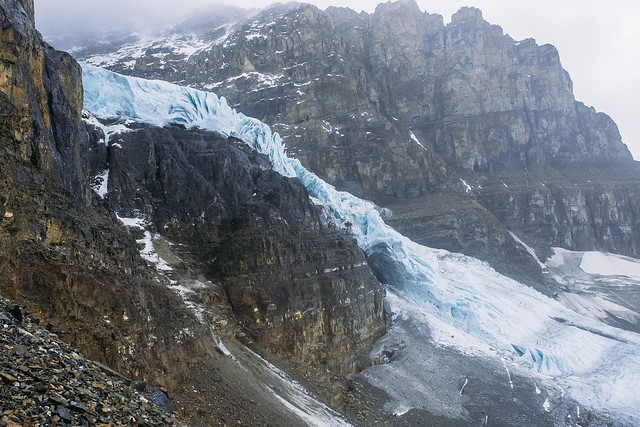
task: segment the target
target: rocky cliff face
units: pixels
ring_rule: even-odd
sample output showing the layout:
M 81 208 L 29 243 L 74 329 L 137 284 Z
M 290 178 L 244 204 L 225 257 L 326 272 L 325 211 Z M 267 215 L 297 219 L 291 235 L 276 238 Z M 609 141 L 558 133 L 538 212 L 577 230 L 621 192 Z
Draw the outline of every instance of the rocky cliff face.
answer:
M 357 359 L 384 330 L 381 290 L 354 241 L 344 231 L 328 229 L 300 183 L 275 174 L 265 159 L 217 135 L 179 129 L 135 128 L 117 138 L 99 131 L 105 124 L 81 122 L 82 98 L 81 70 L 73 58 L 43 43 L 33 24 L 33 1 L 0 1 L 0 74 L 0 293 L 23 304 L 45 322 L 46 326 L 89 358 L 100 361 L 135 379 L 145 379 L 151 387 L 166 389 L 178 410 L 195 425 L 225 424 L 225 416 L 249 423 L 289 424 L 300 420 L 278 406 L 277 398 L 265 396 L 264 385 L 241 374 L 239 365 L 220 353 L 218 335 L 233 338 L 244 335 L 261 349 L 289 359 L 299 368 L 321 361 L 336 373 L 357 369 Z M 145 234 L 174 266 L 173 277 L 143 260 Z M 98 197 L 91 188 L 101 184 L 91 177 L 102 174 L 108 169 L 110 192 Z M 147 218 L 145 227 L 124 226 L 118 218 Z M 180 294 L 185 284 L 194 286 L 192 301 Z M 314 250 L 318 257 L 308 259 L 301 251 Z M 261 269 L 247 271 L 247 265 L 259 265 Z
M 81 111 L 82 107 L 81 69 L 72 57 L 43 44 L 33 25 L 33 2 L 0 2 L 2 25 L 0 101 L 2 105 L 2 145 L 0 155 L 0 188 L 1 208 L 0 245 L 2 249 L 0 293 L 27 305 L 30 310 L 39 314 L 54 331 L 89 357 L 136 376 L 147 377 L 156 386 L 173 387 L 190 376 L 187 364 L 170 366 L 167 357 L 185 360 L 185 350 L 203 354 L 211 353 L 211 341 L 191 342 L 181 348 L 172 345 L 172 335 L 185 327 L 203 331 L 192 315 L 173 313 L 169 308 L 180 304 L 177 296 L 153 280 L 154 276 L 141 261 L 134 240 L 108 215 L 102 216 L 92 207 L 87 164 L 88 147 L 82 143 Z M 159 347 L 151 351 L 148 338 L 153 334 L 159 338 Z
M 627 185 L 607 178 L 611 165 L 628 170 L 633 182 L 637 182 L 632 159 L 611 118 L 574 100 L 569 74 L 562 68 L 557 50 L 551 45 L 538 46 L 533 39 L 517 41 L 484 20 L 479 9 L 462 8 L 446 26 L 441 16 L 421 12 L 413 0 L 405 0 L 380 4 L 374 14 L 358 14 L 348 9 L 330 7 L 325 12 L 306 4 L 276 5 L 251 18 L 215 28 L 217 40 L 194 34 L 202 43 L 194 54 L 160 52 L 143 42 L 127 46 L 105 56 L 92 56 L 85 50 L 82 57 L 89 62 L 134 75 L 168 80 L 215 91 L 249 116 L 260 118 L 282 134 L 292 154 L 328 182 L 393 210 L 392 224 L 414 239 L 426 244 L 464 252 L 490 261 L 502 271 L 508 272 L 514 256 L 522 259 L 521 265 L 535 276 L 536 265 L 507 232 L 513 232 L 545 256 L 552 244 L 574 249 L 605 249 L 637 257 L 635 213 L 625 206 L 614 218 L 601 216 L 609 202 L 597 208 L 581 194 L 590 193 L 589 199 L 612 199 L 584 174 L 578 181 L 561 177 L 565 169 L 577 170 L 587 163 L 592 171 L 601 171 L 602 186 L 615 193 L 627 192 Z M 553 176 L 557 185 L 553 191 L 544 189 L 546 176 Z M 521 171 L 527 171 L 527 185 L 520 185 Z M 547 195 L 536 197 L 531 185 Z M 499 185 L 478 188 L 489 181 Z M 569 208 L 562 200 L 573 200 Z
M 6 146 L 21 160 L 33 164 L 37 169 L 53 178 L 77 198 L 85 202 L 89 199 L 88 188 L 82 185 L 86 177 L 80 175 L 82 170 L 78 128 L 82 106 L 81 75 L 80 67 L 70 55 L 57 51 L 42 43 L 33 25 L 34 13 L 32 1 L 7 2 L 2 11 L 3 26 L 0 57 L 1 93 L 3 105 L 2 124 L 3 140 L 15 142 Z
M 141 127 L 112 138 L 108 147 L 109 177 L 109 191 L 106 200 L 113 210 L 127 217 L 142 214 L 157 225 L 155 231 L 192 254 L 206 278 L 222 285 L 244 334 L 269 352 L 295 362 L 302 371 L 319 361 L 329 364 L 333 370 L 347 372 L 357 368 L 357 360 L 384 331 L 382 299 L 383 291 L 368 267 L 363 254 L 354 239 L 322 222 L 320 209 L 310 203 L 306 190 L 297 179 L 286 178 L 273 171 L 267 158 L 254 152 L 243 144 L 234 144 L 221 135 L 176 127 L 164 128 Z M 101 162 L 95 173 L 101 172 Z

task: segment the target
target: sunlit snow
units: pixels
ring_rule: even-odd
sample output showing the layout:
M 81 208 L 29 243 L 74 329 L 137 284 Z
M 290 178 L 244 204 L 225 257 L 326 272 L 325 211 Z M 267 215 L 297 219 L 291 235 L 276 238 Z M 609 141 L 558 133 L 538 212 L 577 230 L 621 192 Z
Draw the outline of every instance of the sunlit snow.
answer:
M 586 405 L 609 410 L 640 422 L 640 415 L 635 410 L 640 404 L 640 335 L 613 327 L 579 313 L 529 287 L 500 275 L 485 263 L 472 258 L 418 245 L 386 225 L 373 204 L 337 190 L 304 168 L 298 160 L 289 158 L 279 136 L 272 133 L 267 125 L 238 113 L 215 95 L 162 82 L 129 78 L 89 66 L 83 66 L 85 108 L 102 118 L 122 117 L 162 126 L 171 123 L 208 129 L 240 139 L 256 150 L 269 156 L 275 170 L 287 176 L 297 176 L 304 184 L 313 200 L 323 205 L 336 222 L 347 225 L 368 257 L 369 263 L 382 281 L 390 288 L 390 308 L 428 326 L 430 337 L 440 344 L 487 357 L 504 359 L 506 363 L 515 363 L 556 379 L 577 400 Z

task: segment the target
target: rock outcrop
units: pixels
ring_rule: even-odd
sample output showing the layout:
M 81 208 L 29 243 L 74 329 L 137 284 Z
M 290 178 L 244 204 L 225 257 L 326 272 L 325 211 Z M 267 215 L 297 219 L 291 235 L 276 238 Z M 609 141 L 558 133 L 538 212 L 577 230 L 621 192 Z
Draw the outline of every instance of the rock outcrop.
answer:
M 543 258 L 552 244 L 575 250 L 602 249 L 638 257 L 635 216 L 628 199 L 614 218 L 600 215 L 611 205 L 604 201 L 598 209 L 582 195 L 586 191 L 591 199 L 612 199 L 586 180 L 561 179 L 565 170 L 580 170 L 585 164 L 607 182 L 600 183 L 620 198 L 638 179 L 632 157 L 621 139 L 614 121 L 574 99 L 570 77 L 562 67 L 557 50 L 551 45 L 538 46 L 533 39 L 517 41 L 484 20 L 479 9 L 462 8 L 446 26 L 441 16 L 421 12 L 413 0 L 403 0 L 379 5 L 374 14 L 358 13 L 341 7 L 322 10 L 307 4 L 276 5 L 247 20 L 217 28 L 217 39 L 210 38 L 211 31 L 193 35 L 203 43 L 194 54 L 160 52 L 141 43 L 142 55 L 131 57 L 131 45 L 106 56 L 93 57 L 84 49 L 83 59 L 127 74 L 167 80 L 217 92 L 244 113 L 267 122 L 283 136 L 291 153 L 326 181 L 389 208 L 396 214 L 391 223 L 417 241 L 490 260 L 495 267 L 512 275 L 523 268 L 539 280 L 539 267 L 510 235 L 509 230 L 536 249 Z M 621 183 L 606 172 L 613 167 L 626 170 L 632 183 Z M 544 190 L 545 178 L 553 175 L 557 190 Z M 514 256 L 523 260 L 510 270 Z M 522 170 L 526 172 L 527 185 L 521 185 Z M 562 201 L 564 196 L 572 200 L 570 208 Z M 567 214 L 567 209 L 582 212 L 578 215 Z M 536 196 L 532 186 L 543 192 Z
M 78 199 L 86 203 L 89 199 L 88 186 L 83 185 L 87 177 L 80 175 L 82 171 L 79 128 L 82 103 L 81 68 L 69 54 L 57 51 L 42 42 L 33 25 L 34 14 L 33 3 L 29 1 L 6 2 L 2 10 L 3 29 L 0 50 L 0 94 L 3 104 L 1 128 L 3 141 L 7 141 L 6 145 L 22 162 L 30 162 L 41 172 L 53 178 Z

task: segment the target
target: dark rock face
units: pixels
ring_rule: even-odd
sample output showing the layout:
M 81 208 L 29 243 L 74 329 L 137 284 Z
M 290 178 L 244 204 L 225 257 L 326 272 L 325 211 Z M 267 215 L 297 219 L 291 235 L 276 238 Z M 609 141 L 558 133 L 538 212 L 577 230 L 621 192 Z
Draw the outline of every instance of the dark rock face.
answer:
M 122 215 L 128 216 L 136 212 L 146 214 L 168 240 L 184 245 L 201 264 L 207 278 L 223 285 L 244 333 L 269 352 L 295 362 L 303 369 L 320 360 L 341 372 L 356 368 L 356 361 L 384 331 L 383 308 L 383 291 L 368 267 L 363 253 L 345 233 L 322 223 L 319 209 L 311 204 L 306 191 L 297 179 L 286 178 L 272 171 L 267 158 L 254 152 L 242 144 L 234 144 L 220 135 L 175 127 L 157 128 L 147 126 L 116 136 L 108 148 L 110 173 L 107 203 Z
M 606 171 L 613 167 L 626 170 L 634 183 L 638 178 L 632 158 L 611 118 L 574 100 L 569 74 L 562 68 L 557 50 L 551 45 L 538 46 L 533 39 L 514 41 L 497 26 L 487 23 L 478 9 L 462 8 L 446 26 L 441 16 L 421 12 L 413 0 L 383 3 L 370 15 L 336 7 L 322 11 L 313 6 L 301 4 L 274 6 L 249 19 L 223 29 L 216 42 L 196 34 L 207 46 L 192 55 L 175 56 L 171 62 L 149 47 L 141 57 L 131 58 L 124 50 L 113 53 L 111 68 L 124 73 L 167 80 L 215 91 L 244 113 L 267 122 L 283 136 L 292 154 L 326 181 L 392 209 L 396 215 L 388 222 L 417 241 L 490 260 L 497 268 L 512 275 L 523 268 L 536 278 L 536 265 L 507 232 L 513 232 L 545 256 L 552 244 L 578 250 L 599 249 L 638 256 L 635 218 L 629 193 L 628 184 L 612 178 Z M 581 180 L 561 179 L 565 169 L 578 170 L 586 165 L 604 181 L 600 187 Z M 609 202 L 593 203 L 581 194 L 586 190 L 590 199 L 612 200 L 603 187 L 623 198 L 615 218 L 601 216 Z M 546 176 L 553 176 L 557 187 L 552 191 L 544 188 Z M 516 269 L 509 270 L 514 256 L 523 260 Z M 101 60 L 84 51 L 85 59 L 95 64 Z M 583 212 L 579 215 L 567 214 L 567 209 Z M 498 183 L 481 189 L 482 183 Z
M 188 366 L 170 367 L 157 353 L 148 351 L 148 336 L 154 334 L 161 337 L 158 349 L 179 358 L 183 349 L 170 350 L 173 332 L 178 325 L 200 329 L 194 318 L 170 312 L 168 308 L 180 299 L 152 281 L 153 277 L 139 258 L 133 239 L 109 217 L 103 218 L 90 206 L 90 190 L 85 159 L 88 147 L 81 144 L 80 120 L 82 97 L 80 66 L 69 55 L 56 51 L 43 44 L 33 26 L 33 2 L 0 2 L 4 41 L 0 46 L 3 79 L 0 83 L 0 103 L 4 114 L 0 128 L 2 143 L 0 150 L 0 215 L 2 219 L 0 230 L 0 293 L 25 303 L 69 343 L 81 349 L 90 357 L 144 377 L 154 370 L 154 383 L 166 386 L 166 380 L 158 372 L 172 370 L 173 380 L 189 378 Z M 192 351 L 208 354 L 211 343 L 205 341 L 190 345 Z

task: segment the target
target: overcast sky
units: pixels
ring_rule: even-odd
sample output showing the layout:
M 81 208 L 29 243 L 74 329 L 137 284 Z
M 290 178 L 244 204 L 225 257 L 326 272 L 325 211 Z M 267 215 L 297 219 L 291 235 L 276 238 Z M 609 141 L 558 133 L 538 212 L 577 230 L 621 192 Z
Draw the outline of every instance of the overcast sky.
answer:
M 636 159 L 640 159 L 640 120 L 637 107 L 640 94 L 640 0 L 543 0 L 518 1 L 496 0 L 416 0 L 421 10 L 443 15 L 448 23 L 450 16 L 462 6 L 475 6 L 481 9 L 486 20 L 501 27 L 515 39 L 535 38 L 538 44 L 551 43 L 558 48 L 564 68 L 569 72 L 574 83 L 574 91 L 577 99 L 610 115 L 618 125 L 624 141 L 630 148 Z M 132 20 L 150 23 L 170 23 L 177 20 L 188 11 L 204 6 L 220 4 L 231 4 L 245 8 L 264 7 L 274 2 L 267 0 L 240 0 L 228 1 L 206 0 L 35 0 L 37 25 L 45 36 L 57 34 L 71 28 L 78 29 L 97 26 L 117 26 Z M 331 5 L 346 6 L 358 11 L 372 12 L 377 2 L 369 0 L 314 0 L 309 2 L 323 8 Z

